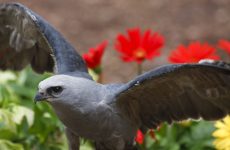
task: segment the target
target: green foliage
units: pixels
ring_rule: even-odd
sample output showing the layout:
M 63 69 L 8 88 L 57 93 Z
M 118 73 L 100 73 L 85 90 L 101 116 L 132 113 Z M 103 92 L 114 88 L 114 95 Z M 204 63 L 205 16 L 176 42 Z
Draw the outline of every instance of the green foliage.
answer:
M 57 118 L 50 106 L 40 102 L 37 106 L 33 102 L 33 98 L 35 94 L 37 87 L 38 83 L 43 79 L 49 76 L 48 74 L 41 76 L 34 73 L 29 69 L 27 69 L 24 71 L 19 73 L 7 72 L 1 72 L 0 75 L 1 76 L 0 83 L 0 150 L 29 150 L 33 149 L 40 150 L 56 150 L 67 149 L 66 140 L 64 136 L 64 128 Z
M 3 150 L 23 150 L 23 149 L 22 145 L 18 144 L 15 144 L 7 140 L 0 140 L 0 149 Z
M 140 147 L 144 150 L 148 149 L 151 150 L 214 150 L 212 143 L 213 142 L 213 138 L 211 135 L 214 130 L 214 127 L 212 122 L 199 121 L 200 122 L 191 121 L 187 121 L 189 122 L 174 124 L 173 125 L 163 124 L 161 125 L 160 129 L 155 131 L 156 137 L 156 139 L 152 139 L 149 135 L 146 136 L 144 145 Z

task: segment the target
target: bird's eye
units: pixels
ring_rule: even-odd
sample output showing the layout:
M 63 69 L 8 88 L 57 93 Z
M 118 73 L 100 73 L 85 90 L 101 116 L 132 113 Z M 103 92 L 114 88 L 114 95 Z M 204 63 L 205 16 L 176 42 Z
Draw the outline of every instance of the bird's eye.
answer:
M 56 93 L 58 93 L 62 91 L 62 87 L 58 86 L 54 87 L 52 87 L 52 91 Z
M 63 90 L 64 89 L 60 86 L 56 86 L 48 88 L 47 93 L 49 93 L 51 95 L 56 96 L 60 94 Z

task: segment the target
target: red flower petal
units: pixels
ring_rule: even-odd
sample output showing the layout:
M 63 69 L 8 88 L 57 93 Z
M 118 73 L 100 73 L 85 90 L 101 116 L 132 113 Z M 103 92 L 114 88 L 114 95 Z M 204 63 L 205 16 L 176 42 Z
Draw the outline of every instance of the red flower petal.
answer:
M 138 130 L 136 136 L 135 141 L 139 144 L 143 144 L 144 138 L 144 134 L 140 131 L 142 130 Z
M 129 36 L 130 41 L 131 49 L 138 49 L 140 46 L 141 42 L 141 38 L 140 29 L 138 28 L 134 28 L 136 29 L 130 29 L 127 31 Z
M 107 41 L 105 41 L 95 47 L 94 48 L 90 48 L 88 53 L 84 54 L 83 55 L 84 60 L 85 60 L 88 67 L 92 69 L 94 69 L 98 67 L 98 65 L 99 67 L 101 63 L 101 59 L 105 49 L 107 45 Z
M 221 58 L 216 54 L 216 49 L 207 43 L 202 44 L 199 42 L 191 42 L 187 47 L 183 45 L 179 45 L 176 50 L 173 50 L 170 55 L 169 57 L 169 61 L 175 63 L 194 63 L 198 62 L 202 59 L 212 59 L 217 60 Z
M 218 45 L 220 48 L 224 50 L 230 55 L 230 41 L 229 41 L 222 39 L 223 40 L 219 40 Z
M 139 28 L 135 28 L 133 29 L 128 29 L 127 32 L 128 36 L 126 37 L 125 35 L 119 34 L 117 36 L 116 41 L 115 48 L 121 55 L 122 60 L 126 62 L 137 61 L 135 62 L 140 63 L 146 59 L 152 60 L 153 58 L 160 55 L 160 48 L 163 46 L 164 42 L 164 38 L 159 33 L 155 33 L 151 34 L 151 30 L 150 29 L 145 31 L 142 36 Z

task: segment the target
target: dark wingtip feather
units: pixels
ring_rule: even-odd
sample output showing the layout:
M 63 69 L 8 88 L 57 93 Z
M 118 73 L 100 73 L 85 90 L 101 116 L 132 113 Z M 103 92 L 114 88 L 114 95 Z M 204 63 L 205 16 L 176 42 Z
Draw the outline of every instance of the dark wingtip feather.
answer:
M 4 4 L 0 4 L 0 15 L 1 15 L 0 23 L 3 26 L 7 25 L 2 20 L 8 18 L 9 24 L 16 30 L 9 31 L 5 28 L 1 29 L 0 32 L 2 36 L 0 38 L 6 38 L 6 36 L 9 36 L 9 43 L 4 41 L 3 45 L 9 44 L 15 51 L 19 52 L 28 48 L 34 48 L 35 44 L 44 51 L 47 55 L 53 54 L 54 55 L 57 72 L 59 74 L 78 71 L 88 73 L 88 71 L 84 61 L 74 48 L 63 38 L 61 34 L 57 31 L 48 23 L 41 17 L 23 5 L 19 3 L 6 3 Z M 55 67 L 48 66 L 51 64 L 50 61 L 45 61 L 49 64 L 43 65 L 45 64 L 32 64 L 35 70 L 39 72 L 49 71 Z M 17 42 L 18 36 L 12 36 L 13 31 L 21 32 L 19 33 L 25 36 L 20 38 L 28 38 L 27 44 L 22 42 Z M 25 28 L 21 28 L 21 24 L 23 24 L 23 19 L 27 19 L 30 24 Z M 35 40 L 33 44 L 29 43 L 29 39 Z M 31 57 L 35 56 L 36 58 L 37 53 L 35 52 Z M 7 32 L 8 35 L 4 35 L 4 32 Z M 3 63 L 3 68 L 7 68 Z M 41 63 L 40 60 L 36 62 Z M 37 59 L 42 59 L 41 57 Z M 26 45 L 31 44 L 28 46 Z M 20 39 L 23 40 L 25 39 Z

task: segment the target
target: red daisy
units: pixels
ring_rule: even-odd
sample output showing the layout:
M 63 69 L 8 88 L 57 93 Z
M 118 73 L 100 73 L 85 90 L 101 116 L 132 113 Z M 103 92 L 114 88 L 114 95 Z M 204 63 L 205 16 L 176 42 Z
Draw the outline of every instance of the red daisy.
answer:
M 230 53 L 230 41 L 225 40 L 221 39 L 223 40 L 219 40 L 218 45 L 221 49 L 225 50 L 229 55 Z
M 126 35 L 118 34 L 117 39 L 115 46 L 116 50 L 119 52 L 120 52 L 122 60 L 126 62 L 136 61 L 137 63 L 141 63 L 143 60 L 148 59 L 150 60 L 154 58 L 155 57 L 160 55 L 160 48 L 163 46 L 164 42 L 164 38 L 159 33 L 155 32 L 156 33 L 150 33 L 152 32 L 150 29 L 145 31 L 143 35 L 140 33 L 140 29 L 138 28 L 134 28 L 136 29 L 131 29 L 127 30 L 128 37 L 124 36 Z
M 170 55 L 169 57 L 169 61 L 175 63 L 194 63 L 198 62 L 203 59 L 210 59 L 217 60 L 221 58 L 216 54 L 216 52 L 215 48 L 208 44 L 209 43 L 205 43 L 201 44 L 200 42 L 191 42 L 187 47 L 183 45 L 179 45 L 176 50 L 173 50 Z
M 89 53 L 83 54 L 83 56 L 84 60 L 85 60 L 88 67 L 89 68 L 94 70 L 100 68 L 101 63 L 101 59 L 105 49 L 107 45 L 107 41 L 105 41 L 95 47 L 94 48 L 90 48 L 88 52 Z

